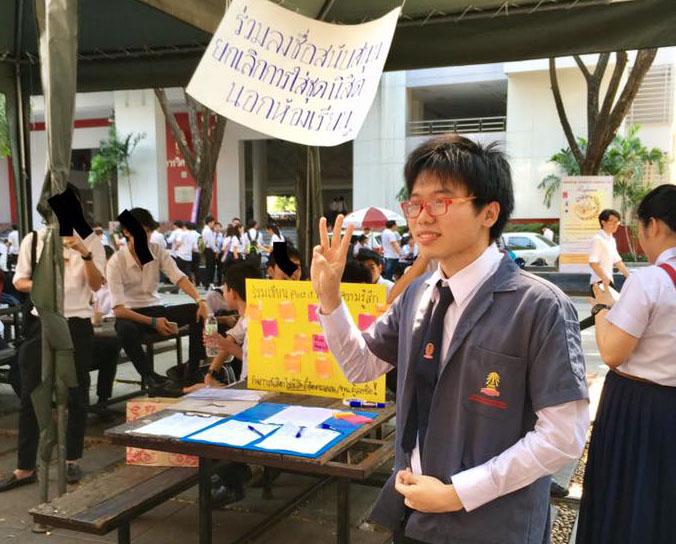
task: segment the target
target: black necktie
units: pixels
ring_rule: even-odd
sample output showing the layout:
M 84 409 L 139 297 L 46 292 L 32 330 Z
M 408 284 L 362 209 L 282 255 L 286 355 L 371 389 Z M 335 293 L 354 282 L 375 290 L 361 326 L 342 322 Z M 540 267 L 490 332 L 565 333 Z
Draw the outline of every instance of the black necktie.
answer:
M 406 422 L 402 439 L 402 446 L 405 452 L 411 452 L 414 448 L 418 437 L 421 456 L 423 450 L 428 424 L 430 410 L 437 379 L 441 357 L 445 316 L 448 309 L 453 300 L 453 296 L 449 287 L 440 280 L 437 284 L 439 296 L 424 334 L 421 346 L 421 353 L 415 358 L 414 381 L 414 394 Z

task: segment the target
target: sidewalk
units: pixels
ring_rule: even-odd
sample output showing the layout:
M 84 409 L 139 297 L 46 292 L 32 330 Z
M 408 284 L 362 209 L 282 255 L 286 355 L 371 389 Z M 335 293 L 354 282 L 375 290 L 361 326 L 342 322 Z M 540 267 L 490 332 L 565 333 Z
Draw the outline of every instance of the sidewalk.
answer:
M 223 510 L 214 511 L 214 541 L 224 543 L 231 542 L 259 523 L 271 512 L 315 482 L 315 478 L 293 474 L 283 474 L 275 483 L 273 500 L 263 500 L 261 489 L 248 489 L 246 499 Z M 135 543 L 150 544 L 196 543 L 198 539 L 198 518 L 197 489 L 193 488 L 149 512 L 132 523 L 132 538 Z M 329 484 L 254 542 L 268 544 L 292 544 L 298 542 L 331 542 L 335 537 L 336 486 Z M 30 485 L 0 495 L 0 544 L 20 543 L 25 544 L 40 543 L 117 542 L 115 531 L 102 537 L 56 529 L 47 536 L 31 532 L 32 520 L 26 512 L 38 502 L 38 485 Z M 124 462 L 124 448 L 110 445 L 103 437 L 104 430 L 124 421 L 124 404 L 112 407 L 120 412 L 111 421 L 104 421 L 92 414 L 88 422 L 86 450 L 81 464 L 88 478 Z M 16 465 L 16 433 L 18 401 L 9 386 L 0 383 L 0 477 L 7 475 Z M 389 535 L 364 522 L 378 493 L 378 489 L 353 484 L 351 492 L 352 539 L 355 544 L 383 544 L 389 541 Z M 589 373 L 598 373 L 591 386 L 592 402 L 590 408 L 594 414 L 606 369 L 600 359 L 594 338 L 594 329 L 589 329 L 581 334 Z M 175 350 L 155 355 L 156 369 L 160 374 L 175 363 Z M 118 366 L 117 380 L 139 380 L 131 362 Z M 573 297 L 581 318 L 589 315 L 589 307 L 583 297 Z M 570 466 L 556 474 L 557 481 L 567 486 L 574 467 Z M 167 303 L 190 302 L 185 295 L 164 294 L 163 298 Z M 134 391 L 138 385 L 116 383 L 114 395 Z M 97 372 L 92 372 L 92 401 L 96 402 L 95 393 Z M 188 353 L 187 338 L 184 338 L 184 353 Z M 50 474 L 55 478 L 55 469 Z

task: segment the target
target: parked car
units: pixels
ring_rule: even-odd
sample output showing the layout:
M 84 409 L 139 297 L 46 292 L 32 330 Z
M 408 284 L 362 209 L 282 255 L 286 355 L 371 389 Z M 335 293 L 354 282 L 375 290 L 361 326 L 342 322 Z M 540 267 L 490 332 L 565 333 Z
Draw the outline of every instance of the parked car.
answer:
M 560 247 L 540 234 L 536 233 L 522 232 L 510 232 L 503 234 L 504 244 L 506 248 L 514 253 L 517 259 L 523 259 L 526 266 L 546 266 L 553 267 L 557 266 L 560 253 Z

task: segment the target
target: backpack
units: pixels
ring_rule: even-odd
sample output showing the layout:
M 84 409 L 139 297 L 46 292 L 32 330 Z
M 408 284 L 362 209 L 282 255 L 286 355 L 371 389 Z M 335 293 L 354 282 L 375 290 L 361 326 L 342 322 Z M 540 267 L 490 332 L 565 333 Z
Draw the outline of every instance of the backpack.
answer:
M 247 254 L 255 256 L 259 254 L 258 245 L 260 238 L 260 233 L 256 229 L 251 229 L 246 232 L 249 243 L 247 250 Z M 251 230 L 255 231 L 255 234 L 252 241 L 250 234 Z

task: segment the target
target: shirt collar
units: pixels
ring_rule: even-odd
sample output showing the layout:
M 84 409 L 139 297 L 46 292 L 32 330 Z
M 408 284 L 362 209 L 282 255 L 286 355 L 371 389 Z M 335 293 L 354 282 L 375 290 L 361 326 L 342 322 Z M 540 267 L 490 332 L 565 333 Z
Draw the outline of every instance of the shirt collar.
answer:
M 659 255 L 654 265 L 659 265 L 671 259 L 676 259 L 676 247 L 672 247 L 665 250 Z
M 491 243 L 477 259 L 449 278 L 445 277 L 440 264 L 432 275 L 424 282 L 428 285 L 434 285 L 440 280 L 451 289 L 455 302 L 461 306 L 468 297 L 486 278 L 489 273 L 496 268 L 497 264 L 501 261 L 502 255 L 495 243 Z M 436 300 L 438 296 L 438 290 L 434 290 L 432 294 L 432 300 Z
M 609 240 L 614 238 L 612 234 L 608 234 L 601 228 L 599 231 L 600 236 L 606 240 Z
M 138 263 L 136 261 L 133 256 L 132 256 L 128 246 L 124 246 L 123 248 L 119 250 L 127 268 L 131 268 L 135 266 L 139 267 Z M 157 244 L 148 242 L 148 245 L 150 252 L 154 259 L 157 259 L 157 253 L 156 249 L 158 246 Z M 143 269 L 143 267 L 139 268 Z

